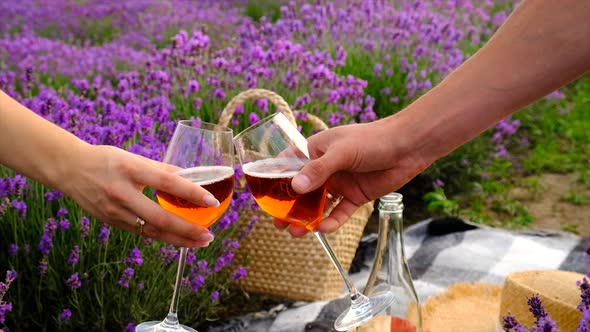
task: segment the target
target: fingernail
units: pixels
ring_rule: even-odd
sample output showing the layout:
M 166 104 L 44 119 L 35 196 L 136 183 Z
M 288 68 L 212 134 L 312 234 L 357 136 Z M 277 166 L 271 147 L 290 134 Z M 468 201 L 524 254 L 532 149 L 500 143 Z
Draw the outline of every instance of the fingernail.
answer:
M 214 196 L 210 195 L 206 195 L 204 199 L 205 204 L 209 207 L 217 207 L 221 204 L 220 203 Z
M 211 242 L 196 242 L 194 246 L 194 247 L 201 248 L 208 247 L 210 243 Z
M 198 241 L 204 244 L 204 243 L 208 243 L 212 241 L 214 239 L 213 235 L 207 232 L 208 233 L 201 234 L 198 239 Z
M 297 175 L 296 175 L 292 181 L 292 185 L 295 190 L 298 191 L 305 191 L 309 186 L 311 182 L 309 178 L 305 175 L 301 174 Z

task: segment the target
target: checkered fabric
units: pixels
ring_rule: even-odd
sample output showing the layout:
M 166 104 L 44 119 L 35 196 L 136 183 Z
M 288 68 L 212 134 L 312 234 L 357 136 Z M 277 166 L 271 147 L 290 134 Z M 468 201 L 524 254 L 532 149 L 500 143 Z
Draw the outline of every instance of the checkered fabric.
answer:
M 422 301 L 441 292 L 450 285 L 458 282 L 477 281 L 497 284 L 501 284 L 510 273 L 519 271 L 557 269 L 585 273 L 590 272 L 590 260 L 587 255 L 588 239 L 566 232 L 540 230 L 523 232 L 514 232 L 477 225 L 455 218 L 443 218 L 423 221 L 410 227 L 404 232 L 405 252 L 417 292 Z M 333 322 L 349 303 L 345 295 L 339 299 L 309 303 L 288 303 L 278 306 L 267 312 L 253 314 L 209 328 L 211 332 L 224 331 L 247 332 L 324 332 L 333 331 Z M 374 254 L 376 235 L 363 238 L 353 265 L 361 268 L 350 276 L 357 287 L 362 290 L 367 280 Z

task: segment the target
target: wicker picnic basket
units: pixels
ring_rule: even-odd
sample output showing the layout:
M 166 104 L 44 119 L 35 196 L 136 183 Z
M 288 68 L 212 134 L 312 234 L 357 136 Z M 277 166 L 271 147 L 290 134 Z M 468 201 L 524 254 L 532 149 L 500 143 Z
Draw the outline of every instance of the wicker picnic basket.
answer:
M 287 231 L 278 230 L 272 223 L 272 217 L 261 211 L 252 211 L 258 214 L 259 220 L 254 229 L 241 243 L 236 256 L 237 260 L 248 259 L 248 276 L 240 281 L 240 287 L 249 292 L 263 294 L 292 300 L 313 301 L 333 298 L 340 295 L 344 286 L 343 281 L 316 238 L 309 234 L 301 238 L 292 238 Z M 326 236 L 345 270 L 349 268 L 355 253 L 366 224 L 373 210 L 373 203 L 369 202 L 358 209 L 348 222 L 337 231 Z M 228 126 L 237 107 L 252 99 L 264 99 L 273 104 L 294 124 L 296 116 L 299 112 L 293 112 L 282 97 L 272 91 L 261 89 L 252 89 L 240 93 L 231 100 L 221 114 L 219 121 L 220 125 Z M 306 122 L 310 124 L 317 130 L 327 129 L 327 125 L 320 118 L 306 113 Z M 245 227 L 250 219 L 246 213 L 240 220 L 241 227 Z M 237 190 L 244 190 L 245 183 L 242 183 Z

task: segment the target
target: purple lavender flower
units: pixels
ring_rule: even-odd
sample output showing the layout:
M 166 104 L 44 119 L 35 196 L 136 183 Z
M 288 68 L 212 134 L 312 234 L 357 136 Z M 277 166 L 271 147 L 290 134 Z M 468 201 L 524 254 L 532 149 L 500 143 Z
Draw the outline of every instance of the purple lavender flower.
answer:
M 197 264 L 198 269 L 204 273 L 207 273 L 208 269 L 208 262 L 205 260 L 200 260 L 202 261 L 198 261 Z
M 60 315 L 60 320 L 64 322 L 69 321 L 72 315 L 71 309 L 65 308 Z
M 383 65 L 379 63 L 376 63 L 374 66 L 374 72 L 375 76 L 379 77 L 381 74 L 383 67 Z
M 179 256 L 179 251 L 175 249 L 173 245 L 169 245 L 161 247 L 159 255 L 164 263 L 167 265 L 170 264 L 175 261 L 178 260 Z
M 18 275 L 16 271 L 12 270 L 8 270 L 6 273 L 6 280 L 5 278 L 6 283 L 10 283 L 15 280 L 17 279 Z
M 195 93 L 199 91 L 199 85 L 197 81 L 195 80 L 190 80 L 188 84 L 188 89 L 189 93 Z
M 214 266 L 213 269 L 214 272 L 218 272 L 223 268 L 229 264 L 232 260 L 234 256 L 234 252 L 228 252 L 218 257 Z
M 23 218 L 26 216 L 27 210 L 27 205 L 24 201 L 14 200 L 11 203 L 12 207 L 18 211 L 19 216 Z
M 576 331 L 577 332 L 590 332 L 590 309 L 584 309 L 582 312 L 582 317 L 580 321 L 579 325 Z
M 53 246 L 52 239 L 52 235 L 50 234 L 44 233 L 41 238 L 41 240 L 38 246 L 38 248 L 43 255 L 48 255 L 51 250 Z
M 5 319 L 6 313 L 12 311 L 13 305 L 12 307 L 12 303 L 8 303 L 0 302 L 0 323 L 4 323 L 5 321 Z
M 10 244 L 8 252 L 11 257 L 15 257 L 16 256 L 19 249 L 19 246 L 17 244 L 13 243 L 11 244 Z
M 252 125 L 256 123 L 260 120 L 260 117 L 255 113 L 253 112 L 249 114 L 248 119 L 249 123 Z
M 44 195 L 46 201 L 49 202 L 60 199 L 63 195 L 60 191 L 54 190 L 52 191 L 46 192 Z
M 48 268 L 48 262 L 45 260 L 41 260 L 39 263 L 38 267 L 39 275 L 42 277 L 46 276 Z
M 81 281 L 79 277 L 79 275 L 77 272 L 72 275 L 66 280 L 67 285 L 73 290 L 79 289 L 82 285 Z
M 256 105 L 258 106 L 260 111 L 263 113 L 269 112 L 268 111 L 268 100 L 264 98 L 256 101 Z
M 136 331 L 136 327 L 134 323 L 132 322 L 131 322 L 127 324 L 123 331 L 124 332 L 134 332 Z
M 529 310 L 533 315 L 536 319 L 544 318 L 548 316 L 548 315 L 545 311 L 540 300 L 537 296 L 532 296 L 534 297 L 529 298 L 527 302 L 529 306 Z
M 517 321 L 515 317 L 509 314 L 508 316 L 503 317 L 503 330 L 506 332 L 524 332 L 526 331 L 524 327 Z
M 78 263 L 80 258 L 79 253 L 79 246 L 77 245 L 75 245 L 73 249 L 70 253 L 68 259 L 68 264 L 73 265 L 77 264 Z
M 583 278 L 582 280 L 577 282 L 577 286 L 580 288 L 581 294 L 581 301 L 579 305 L 578 304 L 578 309 L 581 311 L 585 310 L 590 309 L 590 283 L 588 279 L 587 278 Z M 588 275 L 590 276 L 590 272 Z
M 253 215 L 250 221 L 246 227 L 244 227 L 238 236 L 238 240 L 241 240 L 250 234 L 251 232 L 255 227 L 259 219 L 260 218 L 256 215 Z
M 245 267 L 241 266 L 240 266 L 232 276 L 232 280 L 235 281 L 241 280 L 242 279 L 247 276 L 247 271 Z
M 496 13 L 492 19 L 492 23 L 496 26 L 500 26 L 504 21 L 507 17 L 507 13 L 505 11 L 501 11 L 501 12 Z
M 187 265 L 192 266 L 194 262 L 195 262 L 197 257 L 196 256 L 194 248 L 190 248 L 187 250 L 186 263 Z
M 213 96 L 218 99 L 224 99 L 226 98 L 226 94 L 224 90 L 220 88 L 216 88 L 213 92 Z
M 226 251 L 232 251 L 238 248 L 239 246 L 239 242 L 235 240 L 229 239 L 225 239 L 222 244 Z
M 90 220 L 86 217 L 85 216 L 81 218 L 80 223 L 81 224 L 80 229 L 82 239 L 84 239 L 88 236 L 90 225 Z
M 144 260 L 143 261 L 141 250 L 136 247 L 131 250 L 131 251 L 128 257 L 124 258 L 122 261 L 123 264 L 131 265 L 140 266 L 143 264 Z
M 64 208 L 60 208 L 57 212 L 57 217 L 60 218 L 61 218 L 67 215 L 68 214 L 68 210 Z
M 214 302 L 219 300 L 219 297 L 220 295 L 218 291 L 213 291 L 210 297 L 210 300 Z
M 119 281 L 118 282 L 119 285 L 126 288 L 129 288 L 129 283 L 133 276 L 134 276 L 135 272 L 133 268 L 126 268 L 123 272 L 123 273 Z
M 194 292 L 198 292 L 205 282 L 205 278 L 201 275 L 197 275 L 191 282 L 190 280 L 189 288 Z
M 104 244 L 108 241 L 110 233 L 109 229 L 108 228 L 105 224 L 102 224 L 98 227 L 100 227 L 100 231 L 98 236 L 99 242 L 99 243 Z
M 561 330 L 557 328 L 556 329 L 556 325 L 555 321 L 548 316 L 546 316 L 538 319 L 535 324 L 536 326 L 531 329 L 531 332 L 561 332 Z
M 433 183 L 434 188 L 440 188 L 444 187 L 445 183 L 440 179 L 436 179 Z
M 137 284 L 137 288 L 140 290 L 143 290 L 145 287 L 145 283 L 146 282 L 142 281 Z
M 64 231 L 69 229 L 70 225 L 70 223 L 68 219 L 63 219 L 59 221 L 59 226 L 60 230 Z

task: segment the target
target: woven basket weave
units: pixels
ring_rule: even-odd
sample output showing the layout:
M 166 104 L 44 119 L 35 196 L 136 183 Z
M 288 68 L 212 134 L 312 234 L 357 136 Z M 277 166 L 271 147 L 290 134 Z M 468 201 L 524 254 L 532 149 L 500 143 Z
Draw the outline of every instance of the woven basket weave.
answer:
M 279 230 L 272 223 L 273 218 L 264 212 L 257 211 L 259 218 L 254 230 L 242 241 L 236 255 L 237 260 L 249 258 L 248 276 L 240 281 L 240 286 L 246 291 L 294 300 L 313 301 L 338 297 L 344 286 L 343 281 L 317 239 L 309 234 L 301 238 L 292 238 L 288 232 Z M 335 232 L 326 235 L 344 269 L 348 270 L 354 256 L 365 226 L 373 210 L 373 203 L 369 202 L 358 209 L 348 222 Z M 252 89 L 240 93 L 231 100 L 221 114 L 219 124 L 225 126 L 229 125 L 236 107 L 251 99 L 267 99 L 294 124 L 297 112 L 293 112 L 281 96 L 271 91 L 262 89 Z M 324 130 L 328 128 L 322 120 L 310 114 L 306 114 L 306 122 L 310 124 L 317 130 Z M 242 228 L 246 225 L 249 219 L 245 214 L 240 221 Z

